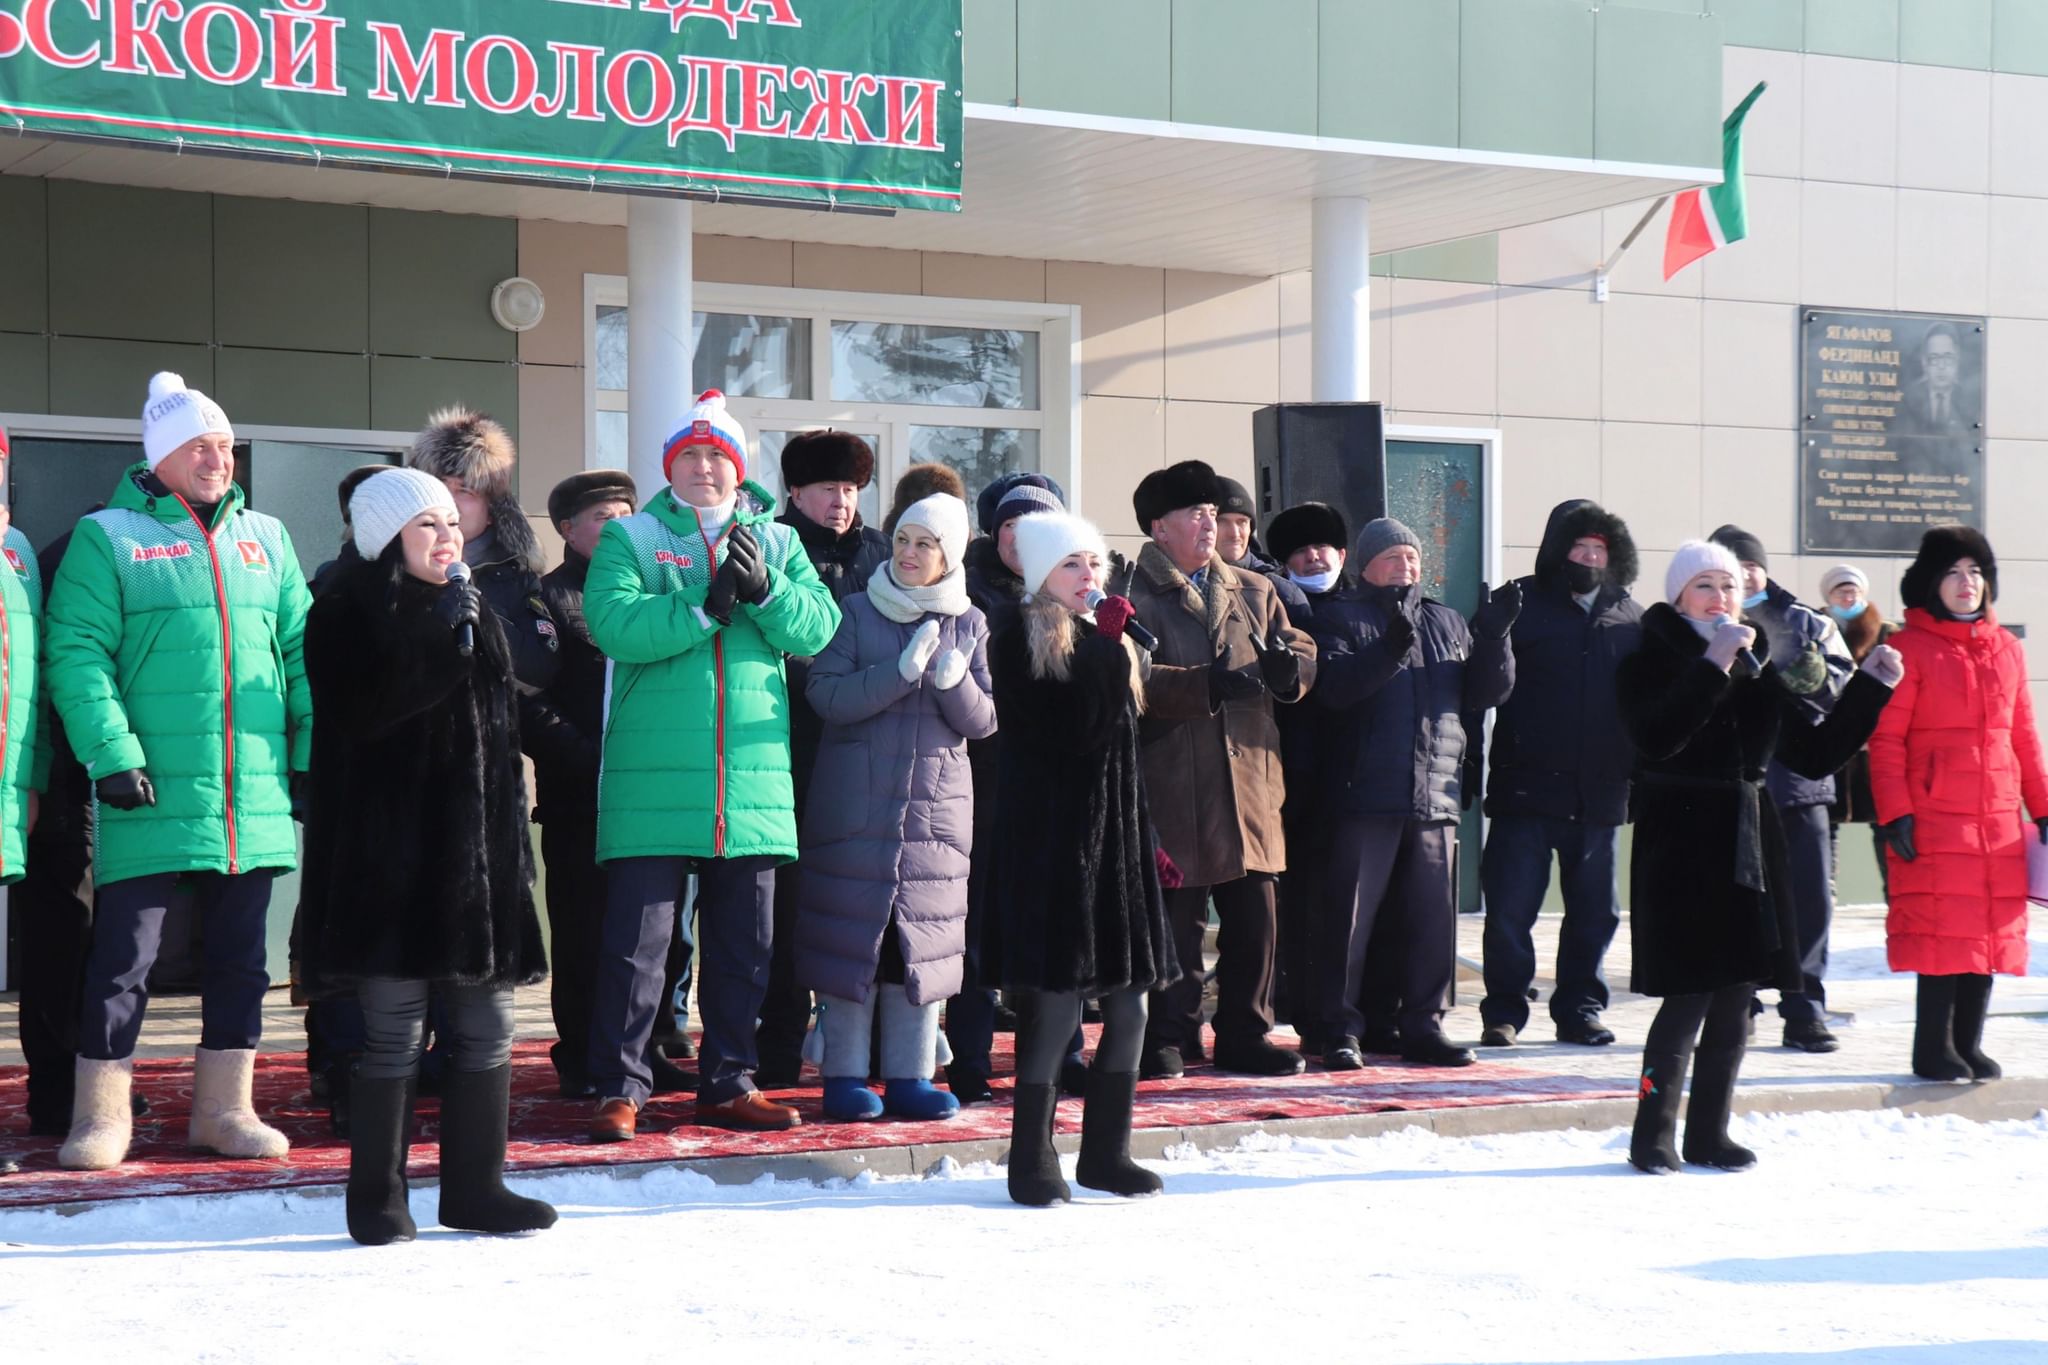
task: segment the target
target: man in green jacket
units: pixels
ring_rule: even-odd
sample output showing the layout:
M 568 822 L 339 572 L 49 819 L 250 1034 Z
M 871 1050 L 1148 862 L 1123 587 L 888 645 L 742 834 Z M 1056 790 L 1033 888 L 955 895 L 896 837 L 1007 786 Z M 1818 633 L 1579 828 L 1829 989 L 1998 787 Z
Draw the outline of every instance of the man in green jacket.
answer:
M 701 1120 L 748 1128 L 785 1129 L 799 1122 L 795 1110 L 769 1101 L 754 1088 L 755 1030 L 770 958 L 775 867 L 797 856 L 784 656 L 820 653 L 837 629 L 840 613 L 791 528 L 771 520 L 772 498 L 745 479 L 746 435 L 716 390 L 704 393 L 665 445 L 663 467 L 670 484 L 638 514 L 610 522 L 599 539 L 586 576 L 583 608 L 592 639 L 611 661 L 599 793 L 597 856 L 610 877 L 591 1027 L 589 1076 L 600 1102 L 589 1132 L 594 1141 L 627 1141 L 651 1089 L 646 1057 L 678 902 L 692 870 L 697 876 L 699 1003 L 703 1026 L 697 1111 Z
M 145 461 L 124 472 L 106 508 L 83 518 L 52 588 L 46 638 L 45 684 L 95 794 L 95 923 L 83 995 L 72 1130 L 58 1157 L 66 1168 L 99 1169 L 119 1165 L 129 1147 L 132 1058 L 148 1001 L 146 981 L 173 896 L 192 896 L 203 931 L 202 1026 L 195 1066 L 189 1145 L 233 1157 L 282 1157 L 288 1141 L 256 1117 L 250 1093 L 267 976 L 265 932 L 272 877 L 296 862 L 290 788 L 310 753 L 311 703 L 300 650 L 310 596 L 283 524 L 246 509 L 234 480 L 233 429 L 220 406 L 170 373 L 154 376 L 143 415 Z

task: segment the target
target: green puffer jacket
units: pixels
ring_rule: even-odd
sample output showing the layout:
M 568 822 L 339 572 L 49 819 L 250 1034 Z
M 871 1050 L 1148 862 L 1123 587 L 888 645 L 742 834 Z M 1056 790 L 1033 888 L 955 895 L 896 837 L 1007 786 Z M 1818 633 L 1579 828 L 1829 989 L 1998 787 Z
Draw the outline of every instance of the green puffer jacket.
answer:
M 91 778 L 142 767 L 154 784 L 157 805 L 127 812 L 98 804 L 95 872 L 99 884 L 163 872 L 289 869 L 297 862 L 287 772 L 306 770 L 311 744 L 311 702 L 301 645 L 311 599 L 288 535 L 277 519 L 245 510 L 239 487 L 216 510 L 210 535 L 176 496 L 155 496 L 146 488 L 147 467 L 139 464 L 124 473 L 107 508 L 83 518 L 52 586 L 45 640 L 45 684 L 72 745 Z
M 0 543 L 5 562 L 0 565 L 0 884 L 18 881 L 25 871 L 29 791 L 43 792 L 47 785 L 49 754 L 41 735 L 37 662 L 39 622 L 42 612 L 42 587 L 36 554 L 26 536 L 10 525 Z
M 762 606 L 738 605 L 729 627 L 720 627 L 700 610 L 730 528 L 708 545 L 693 510 L 664 488 L 641 513 L 607 524 L 587 572 L 583 608 L 593 640 L 610 661 L 599 801 L 598 860 L 653 856 L 774 856 L 786 862 L 797 856 L 784 656 L 819 654 L 836 631 L 841 615 L 792 529 L 771 519 L 772 498 L 750 482 L 741 488 L 733 524 L 747 526 L 760 544 L 769 579 L 769 597 Z

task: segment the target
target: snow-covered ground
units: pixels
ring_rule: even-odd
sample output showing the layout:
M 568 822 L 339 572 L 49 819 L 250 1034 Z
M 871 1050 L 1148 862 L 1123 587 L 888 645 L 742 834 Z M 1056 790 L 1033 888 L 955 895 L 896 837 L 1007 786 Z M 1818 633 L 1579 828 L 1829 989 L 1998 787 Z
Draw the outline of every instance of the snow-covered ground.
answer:
M 664 1170 L 633 1181 L 579 1172 L 518 1183 L 561 1204 L 564 1222 L 539 1237 L 503 1241 L 429 1231 L 414 1245 L 364 1250 L 345 1239 L 338 1199 L 297 1195 L 138 1201 L 68 1217 L 48 1212 L 0 1214 L 0 1359 L 9 1362 L 367 1361 L 780 1360 L 1215 1362 L 1790 1361 L 1977 1365 L 2048 1358 L 2048 1119 L 1996 1124 L 1857 1112 L 1741 1121 L 1736 1132 L 1763 1156 L 1755 1172 L 1644 1177 L 1624 1166 L 1624 1133 L 1553 1133 L 1452 1141 L 1410 1132 L 1354 1142 L 1264 1138 L 1235 1151 L 1169 1159 L 1165 1198 L 1025 1211 L 1006 1202 L 1000 1169 L 975 1167 L 924 1180 L 719 1187 L 696 1175 Z M 422 1190 L 414 1212 L 431 1224 L 436 1197 Z

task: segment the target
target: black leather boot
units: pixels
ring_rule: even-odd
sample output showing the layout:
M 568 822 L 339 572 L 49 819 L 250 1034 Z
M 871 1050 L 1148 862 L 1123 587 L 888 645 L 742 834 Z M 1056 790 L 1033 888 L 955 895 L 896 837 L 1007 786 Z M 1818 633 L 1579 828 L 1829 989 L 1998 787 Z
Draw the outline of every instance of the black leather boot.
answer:
M 351 1237 L 361 1245 L 378 1246 L 415 1239 L 417 1227 L 409 1211 L 405 1170 L 415 1093 L 414 1081 L 410 1077 L 392 1080 L 350 1079 L 350 1162 L 345 1198 L 347 1227 Z
M 1057 1152 L 1052 1141 L 1052 1128 L 1057 1102 L 1057 1086 L 1050 1084 L 1018 1084 L 1014 1091 L 1012 1144 L 1008 1160 L 1007 1188 L 1013 1201 L 1026 1206 L 1043 1207 L 1072 1200 L 1071 1190 L 1061 1174 Z
M 441 1182 L 440 1223 L 449 1228 L 495 1234 L 523 1233 L 550 1228 L 557 1220 L 556 1210 L 545 1202 L 516 1195 L 505 1187 L 503 1180 L 507 1143 L 510 1067 L 506 1064 L 485 1072 L 446 1071 L 443 1080 L 441 1132 Z
M 1968 1067 L 1974 1079 L 1981 1081 L 2000 1078 L 2003 1072 L 1998 1064 L 1982 1052 L 1981 1043 L 1993 982 L 1991 975 L 1967 974 L 1952 978 L 1956 984 L 1952 1034 L 1955 1051 Z
M 1091 1069 L 1087 1078 L 1082 1139 L 1075 1180 L 1085 1187 L 1128 1197 L 1156 1194 L 1164 1188 L 1160 1177 L 1133 1162 L 1129 1152 L 1137 1076 L 1131 1072 L 1111 1074 Z
M 1677 1127 L 1688 1059 L 1685 1053 L 1645 1053 L 1640 1074 L 1638 1107 L 1631 1136 L 1629 1158 L 1632 1165 L 1648 1174 L 1675 1173 L 1683 1168 L 1677 1148 Z
M 1686 1163 L 1733 1171 L 1746 1169 L 1757 1163 L 1755 1153 L 1730 1141 L 1728 1130 L 1733 1094 L 1746 1047 L 1739 1046 L 1725 1049 L 1698 1048 L 1694 1054 L 1690 1104 L 1685 1123 L 1682 1150 Z
M 1934 1081 L 1967 1081 L 1973 1078 L 1972 1069 L 1957 1050 L 1954 1038 L 1958 977 L 1950 975 L 1922 975 L 1917 978 L 1916 1016 L 1912 1063 L 1914 1075 Z

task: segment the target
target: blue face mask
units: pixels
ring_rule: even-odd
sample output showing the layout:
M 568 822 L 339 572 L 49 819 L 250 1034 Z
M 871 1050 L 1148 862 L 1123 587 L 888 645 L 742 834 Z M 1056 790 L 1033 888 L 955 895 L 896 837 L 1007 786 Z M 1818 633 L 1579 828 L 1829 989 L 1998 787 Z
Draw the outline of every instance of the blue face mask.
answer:
M 1333 569 L 1320 574 L 1304 575 L 1290 572 L 1288 578 L 1307 593 L 1325 593 L 1331 590 L 1338 578 L 1340 570 Z
M 1843 607 L 1832 603 L 1828 604 L 1827 609 L 1831 616 L 1839 623 L 1846 623 L 1859 617 L 1869 605 L 1867 601 L 1860 601 L 1851 607 Z
M 1745 598 L 1742 604 L 1745 609 L 1753 609 L 1763 604 L 1767 599 L 1768 591 L 1764 590 Z

